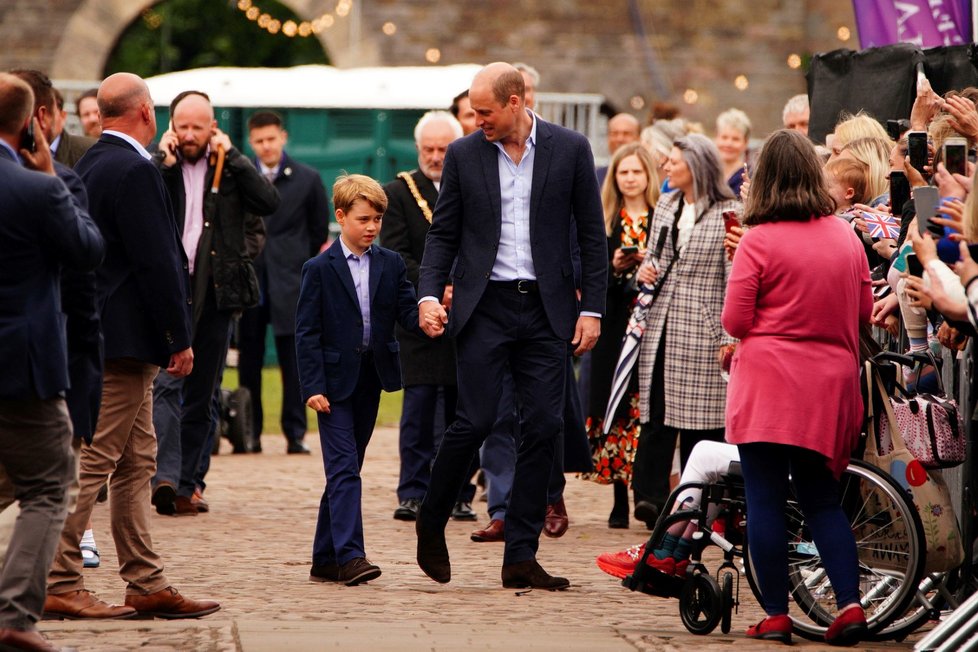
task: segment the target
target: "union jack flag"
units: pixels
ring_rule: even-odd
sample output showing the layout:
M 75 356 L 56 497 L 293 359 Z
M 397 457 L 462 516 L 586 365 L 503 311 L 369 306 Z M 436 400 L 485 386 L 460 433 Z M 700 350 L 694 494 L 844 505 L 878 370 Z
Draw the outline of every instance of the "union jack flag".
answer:
M 898 239 L 900 232 L 900 222 L 897 218 L 887 215 L 863 211 L 862 216 L 869 230 L 870 237 L 877 239 L 883 238 Z

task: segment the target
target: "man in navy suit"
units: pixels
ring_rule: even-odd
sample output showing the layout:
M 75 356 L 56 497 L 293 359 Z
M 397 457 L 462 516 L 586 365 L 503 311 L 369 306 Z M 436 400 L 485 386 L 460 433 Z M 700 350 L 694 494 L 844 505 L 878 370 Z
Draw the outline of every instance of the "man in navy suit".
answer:
M 91 212 L 106 242 L 106 260 L 97 272 L 97 296 L 104 336 L 105 362 L 101 407 L 92 446 L 82 448 L 77 508 L 66 519 L 58 551 L 50 571 L 45 613 L 55 617 L 80 618 L 124 618 L 139 614 L 172 618 L 199 617 L 219 610 L 218 602 L 188 600 L 169 584 L 150 537 L 150 481 L 155 470 L 156 441 L 152 423 L 152 384 L 161 366 L 175 376 L 186 376 L 194 365 L 190 343 L 188 277 L 165 187 L 145 148 L 156 134 L 155 113 L 146 83 L 134 74 L 120 73 L 108 77 L 99 88 L 98 100 L 104 131 L 100 139 L 78 163 L 77 170 L 88 190 Z M 85 589 L 79 543 L 93 510 L 97 494 L 111 474 L 111 525 L 122 578 L 127 582 L 125 606 L 108 605 Z
M 261 373 L 265 354 L 266 329 L 271 324 L 282 381 L 281 428 L 287 442 L 287 453 L 298 454 L 310 452 L 303 442 L 307 426 L 306 408 L 301 396 L 295 357 L 294 326 L 302 266 L 309 259 L 318 254 L 328 235 L 329 204 L 318 171 L 294 160 L 284 150 L 288 137 L 279 114 L 261 110 L 248 119 L 249 141 L 256 154 L 255 166 L 273 183 L 281 198 L 279 208 L 266 219 L 266 246 L 254 263 L 261 290 L 259 305 L 243 312 L 238 324 L 239 384 L 249 389 L 252 399 L 253 429 L 257 453 L 261 450 L 259 437 L 263 428 L 262 391 Z
M 549 575 L 535 559 L 547 505 L 547 489 L 564 407 L 568 345 L 579 354 L 592 348 L 598 336 L 606 289 L 606 248 L 602 212 L 589 144 L 582 135 L 543 121 L 525 107 L 523 77 L 506 63 L 494 63 L 477 73 L 468 94 L 482 131 L 453 142 L 447 153 L 440 191 L 421 266 L 419 324 L 432 337 L 446 330 L 456 338 L 458 353 L 458 418 L 448 429 L 435 459 L 429 489 L 419 512 L 417 561 L 424 572 L 438 582 L 449 582 L 452 573 L 443 531 L 472 456 L 485 439 L 495 421 L 506 364 L 512 369 L 523 425 L 506 525 L 502 579 L 503 587 L 567 588 L 568 580 Z M 571 246 L 572 227 L 581 251 L 581 299 L 577 300 Z M 451 318 L 437 300 L 451 276 L 454 287 Z
M 296 320 L 296 347 L 302 393 L 307 405 L 317 411 L 326 483 L 321 500 L 313 548 L 313 561 L 309 580 L 340 582 L 350 587 L 379 577 L 382 571 L 366 559 L 362 525 L 360 469 L 376 421 L 381 390 L 395 391 L 401 388 L 399 346 L 394 334 L 395 323 L 418 333 L 414 287 L 406 276 L 406 267 L 399 254 L 375 245 L 388 199 L 378 182 L 363 175 L 340 176 L 333 188 L 333 201 L 341 235 L 328 250 L 304 264 Z
M 0 581 L 0 646 L 11 649 L 52 649 L 35 627 L 44 606 L 46 572 L 56 548 L 67 507 L 67 488 L 74 475 L 71 426 L 63 394 L 69 386 L 65 324 L 61 309 L 59 278 L 62 265 L 85 271 L 93 270 L 102 260 L 106 244 L 88 214 L 74 203 L 64 183 L 57 179 L 42 128 L 32 117 L 34 99 L 30 85 L 15 76 L 0 73 L 0 330 L 0 445 L 0 461 L 22 509 L 10 540 Z M 22 134 L 31 123 L 37 143 L 35 151 L 21 150 Z M 21 155 L 25 164 L 34 170 L 21 167 Z

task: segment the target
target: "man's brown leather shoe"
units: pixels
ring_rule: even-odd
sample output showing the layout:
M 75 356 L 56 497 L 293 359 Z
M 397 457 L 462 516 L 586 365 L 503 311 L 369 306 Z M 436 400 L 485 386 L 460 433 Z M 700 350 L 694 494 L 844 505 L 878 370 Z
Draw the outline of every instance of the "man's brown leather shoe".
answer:
M 209 503 L 204 499 L 200 490 L 196 489 L 192 497 L 191 498 L 191 502 L 199 513 L 209 512 Z
M 503 588 L 538 588 L 550 590 L 562 590 L 568 588 L 571 583 L 566 578 L 550 576 L 534 559 L 503 566 L 501 574 Z
M 470 536 L 471 540 L 477 542 L 504 542 L 505 522 L 499 519 L 492 519 L 487 527 L 473 531 Z
M 555 503 L 547 506 L 547 509 L 543 531 L 546 536 L 554 538 L 562 537 L 567 531 L 569 524 L 568 517 L 563 497 Z
M 198 510 L 191 497 L 181 496 L 177 496 L 174 502 L 175 508 L 174 516 L 195 516 L 198 514 Z
M 0 650 L 19 650 L 33 652 L 62 652 L 62 648 L 53 647 L 37 630 L 32 630 L 28 631 L 9 628 L 0 628 Z
M 162 590 L 146 595 L 127 595 L 125 599 L 126 605 L 134 608 L 141 616 L 156 617 L 166 619 L 197 618 L 211 614 L 220 609 L 220 604 L 211 600 L 198 601 L 185 598 L 175 589 L 171 586 Z
M 113 605 L 106 603 L 87 590 L 79 590 L 60 594 L 48 594 L 45 600 L 43 618 L 48 619 L 67 619 L 71 620 L 92 619 L 124 619 L 134 617 L 137 612 L 132 608 L 127 606 Z
M 421 518 L 416 523 L 416 531 L 418 540 L 417 547 L 417 562 L 422 571 L 430 578 L 439 583 L 448 583 L 451 578 L 451 568 L 449 555 L 444 535 L 444 530 L 439 531 L 423 527 Z

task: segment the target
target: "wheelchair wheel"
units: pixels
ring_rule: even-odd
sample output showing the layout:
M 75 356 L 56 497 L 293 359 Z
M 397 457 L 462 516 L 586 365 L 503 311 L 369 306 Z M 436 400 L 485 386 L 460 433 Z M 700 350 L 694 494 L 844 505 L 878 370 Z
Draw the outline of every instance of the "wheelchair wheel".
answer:
M 732 614 L 734 606 L 733 583 L 733 574 L 730 572 L 726 572 L 721 575 L 721 595 L 722 599 L 720 627 L 723 634 L 728 634 L 731 629 Z
M 713 576 L 703 573 L 698 573 L 688 578 L 679 600 L 680 616 L 684 625 L 689 632 L 699 635 L 706 635 L 712 632 L 720 622 L 723 609 L 723 601 L 720 588 Z
M 923 574 L 926 548 L 920 518 L 908 495 L 889 475 L 861 461 L 853 460 L 840 479 L 842 505 L 856 539 L 859 568 L 859 589 L 870 633 L 874 637 L 883 633 L 888 625 L 904 615 L 916 595 Z M 785 512 L 789 547 L 789 589 L 794 602 L 789 609 L 795 631 L 804 638 L 820 641 L 836 615 L 835 596 L 816 547 L 797 502 L 790 500 Z M 748 582 L 755 596 L 761 598 L 750 557 L 749 541 L 744 556 Z

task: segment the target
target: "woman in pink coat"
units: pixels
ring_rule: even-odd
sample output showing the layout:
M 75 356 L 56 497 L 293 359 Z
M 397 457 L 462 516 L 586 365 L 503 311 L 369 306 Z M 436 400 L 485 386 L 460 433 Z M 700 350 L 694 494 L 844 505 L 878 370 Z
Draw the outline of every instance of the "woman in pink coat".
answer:
M 726 409 L 726 439 L 739 447 L 746 489 L 750 551 L 768 617 L 747 631 L 747 637 L 791 642 L 791 622 L 788 616 L 788 548 L 784 521 L 790 474 L 795 494 L 812 533 L 835 592 L 840 614 L 825 635 L 829 644 L 852 645 L 865 635 L 866 626 L 858 595 L 858 564 L 854 538 L 840 504 L 839 477 L 845 468 L 859 432 L 862 409 L 859 382 L 858 332 L 860 322 L 869 320 L 872 303 L 868 265 L 861 244 L 844 221 L 833 216 L 834 202 L 827 190 L 819 160 L 810 141 L 795 131 L 781 130 L 770 137 L 759 157 L 745 211 L 745 226 L 750 227 L 739 244 L 731 273 L 722 314 L 723 329 L 740 340 L 732 362 Z

